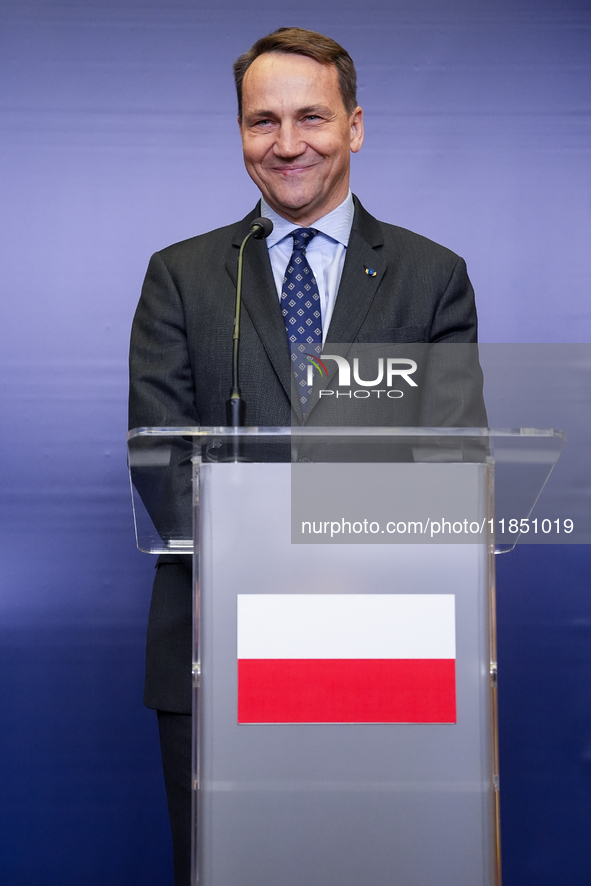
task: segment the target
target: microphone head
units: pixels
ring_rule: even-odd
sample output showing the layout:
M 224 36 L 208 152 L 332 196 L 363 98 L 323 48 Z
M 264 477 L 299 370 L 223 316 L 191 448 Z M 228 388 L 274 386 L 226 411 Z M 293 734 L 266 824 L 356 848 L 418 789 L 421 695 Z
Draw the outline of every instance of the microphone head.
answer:
M 259 217 L 252 222 L 251 225 L 250 230 L 254 239 L 264 239 L 269 236 L 273 229 L 273 224 L 271 220 L 263 217 Z

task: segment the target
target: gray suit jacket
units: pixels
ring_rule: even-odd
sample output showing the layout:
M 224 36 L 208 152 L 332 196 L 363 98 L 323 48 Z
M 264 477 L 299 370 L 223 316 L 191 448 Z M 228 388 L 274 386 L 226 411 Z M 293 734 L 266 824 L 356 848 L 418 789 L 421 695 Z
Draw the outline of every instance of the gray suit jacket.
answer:
M 238 249 L 258 211 L 258 207 L 240 222 L 171 246 L 152 256 L 133 325 L 130 358 L 130 428 L 144 426 L 225 426 L 225 405 L 231 385 L 231 353 Z M 324 350 L 331 343 L 384 344 L 427 347 L 434 343 L 474 344 L 478 335 L 474 296 L 463 260 L 447 249 L 409 231 L 377 221 L 355 200 L 355 214 L 340 286 Z M 257 426 L 371 424 L 473 426 L 486 425 L 480 370 L 470 357 L 470 372 L 452 356 L 442 372 L 440 349 L 435 358 L 424 362 L 437 382 L 437 394 L 390 401 L 390 411 L 377 420 L 357 402 L 314 397 L 304 420 L 298 398 L 292 396 L 293 376 L 284 325 L 265 242 L 252 240 L 245 251 L 240 352 L 240 383 L 247 406 L 246 425 Z M 152 708 L 190 713 L 191 603 L 190 573 L 182 558 L 160 557 L 149 619 L 145 702 Z M 330 376 L 323 386 L 334 382 Z M 431 384 L 420 388 L 435 390 Z

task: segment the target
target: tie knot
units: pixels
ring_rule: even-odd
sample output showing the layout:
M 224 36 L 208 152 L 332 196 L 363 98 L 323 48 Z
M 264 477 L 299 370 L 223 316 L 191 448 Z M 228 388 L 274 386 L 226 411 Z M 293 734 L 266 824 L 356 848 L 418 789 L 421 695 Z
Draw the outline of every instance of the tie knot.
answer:
M 316 229 L 310 228 L 300 228 L 293 231 L 292 233 L 294 244 L 294 251 L 303 251 L 318 232 Z

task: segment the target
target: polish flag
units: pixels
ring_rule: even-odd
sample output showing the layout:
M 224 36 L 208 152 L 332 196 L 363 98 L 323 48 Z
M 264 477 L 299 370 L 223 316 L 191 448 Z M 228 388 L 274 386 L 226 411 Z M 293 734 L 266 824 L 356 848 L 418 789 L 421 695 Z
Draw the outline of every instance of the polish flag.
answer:
M 448 594 L 302 594 L 238 595 L 238 723 L 454 723 L 456 719 L 455 680 L 455 597 Z

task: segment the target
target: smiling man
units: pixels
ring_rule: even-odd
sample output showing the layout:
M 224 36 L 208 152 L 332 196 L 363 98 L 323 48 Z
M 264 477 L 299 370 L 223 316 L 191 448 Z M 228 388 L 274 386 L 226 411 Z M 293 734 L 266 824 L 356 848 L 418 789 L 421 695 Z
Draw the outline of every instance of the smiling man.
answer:
M 349 187 L 350 153 L 359 151 L 363 141 L 363 115 L 360 106 L 349 107 L 354 99 L 342 94 L 336 67 L 302 55 L 272 51 L 258 56 L 246 71 L 241 84 L 242 97 L 239 121 L 246 169 L 259 188 L 266 202 L 276 213 L 302 227 L 308 226 L 338 207 L 347 198 Z
M 267 240 L 251 240 L 245 253 L 240 356 L 241 385 L 246 405 L 246 425 L 259 426 L 331 424 L 329 405 L 311 397 L 299 355 L 329 343 L 395 343 L 476 342 L 476 316 L 473 293 L 462 258 L 424 238 L 373 218 L 349 191 L 350 158 L 363 143 L 363 112 L 357 104 L 355 67 L 348 53 L 329 37 L 297 28 L 282 28 L 260 40 L 234 64 L 245 169 L 261 191 L 261 201 L 242 221 L 166 248 L 152 257 L 134 321 L 131 344 L 130 426 L 225 426 L 225 404 L 231 385 L 232 336 L 238 250 L 255 217 L 269 217 L 275 226 Z M 149 619 L 145 703 L 157 710 L 174 848 L 176 885 L 190 883 L 191 733 L 191 575 L 189 558 L 166 556 L 159 559 Z M 408 413 L 400 424 L 486 424 L 478 386 L 469 391 L 455 378 L 452 397 L 438 398 L 426 422 L 419 413 Z M 301 306 L 293 294 L 301 293 Z

